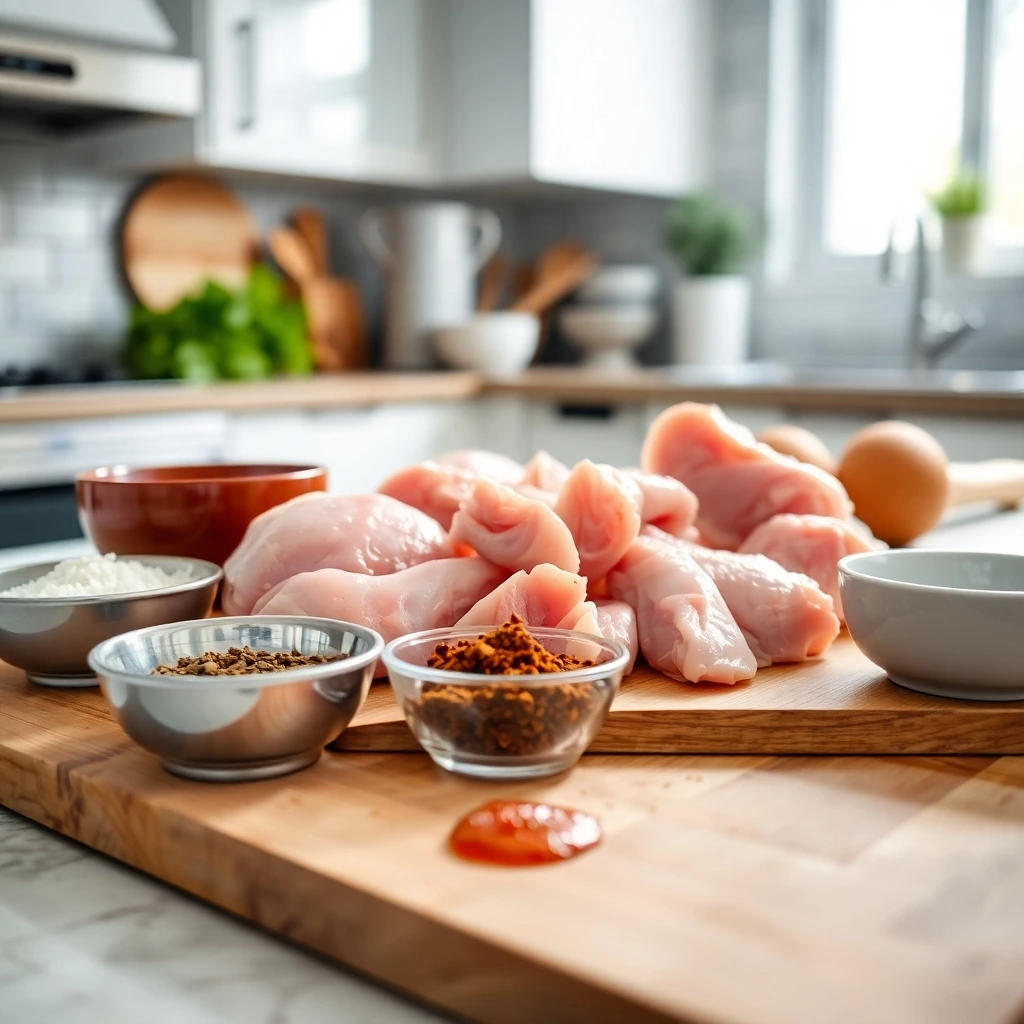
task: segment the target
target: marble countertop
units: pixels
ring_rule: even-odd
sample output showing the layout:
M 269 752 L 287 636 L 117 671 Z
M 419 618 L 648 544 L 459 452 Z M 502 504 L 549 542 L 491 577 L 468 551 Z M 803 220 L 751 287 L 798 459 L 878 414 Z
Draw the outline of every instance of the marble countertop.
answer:
M 15 1024 L 197 1024 L 424 1024 L 446 1020 L 364 979 L 272 937 L 0 807 L 0 1019 Z
M 151 1024 L 334 1024 L 423 1024 L 447 1020 L 389 990 L 257 930 L 186 895 L 0 807 L 0 1020 L 25 1024 Z M 996 515 L 965 508 L 918 543 L 924 546 L 1024 553 L 1024 511 Z M 0 567 L 81 553 L 87 544 L 79 541 L 0 552 Z

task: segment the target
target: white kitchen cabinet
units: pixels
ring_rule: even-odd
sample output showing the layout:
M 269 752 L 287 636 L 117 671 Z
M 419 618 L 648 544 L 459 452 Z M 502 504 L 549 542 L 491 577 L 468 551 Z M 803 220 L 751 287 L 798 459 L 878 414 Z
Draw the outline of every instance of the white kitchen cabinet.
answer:
M 429 0 L 208 0 L 205 6 L 206 112 L 203 143 L 209 164 L 366 181 L 417 182 L 436 171 L 437 155 L 431 103 L 428 33 L 424 15 Z
M 708 0 L 539 0 L 450 0 L 448 111 L 449 124 L 444 171 L 449 182 L 528 181 L 673 196 L 706 183 L 709 32 Z
M 196 121 L 115 128 L 94 141 L 92 151 L 103 167 L 120 171 L 146 171 L 178 165 L 424 188 L 540 184 L 670 196 L 708 184 L 709 0 L 484 0 L 193 0 L 196 50 L 204 65 L 204 111 Z
M 365 408 L 232 415 L 227 460 L 240 462 L 305 463 L 328 466 L 330 491 L 337 493 L 373 491 L 388 475 L 406 466 L 456 448 L 474 447 L 479 433 L 479 411 L 475 403 L 431 402 L 387 405 Z
M 643 406 L 623 405 L 565 410 L 559 405 L 541 402 L 529 403 L 527 419 L 527 457 L 538 450 L 545 450 L 570 467 L 583 459 L 625 467 L 637 466 L 645 430 L 645 418 Z

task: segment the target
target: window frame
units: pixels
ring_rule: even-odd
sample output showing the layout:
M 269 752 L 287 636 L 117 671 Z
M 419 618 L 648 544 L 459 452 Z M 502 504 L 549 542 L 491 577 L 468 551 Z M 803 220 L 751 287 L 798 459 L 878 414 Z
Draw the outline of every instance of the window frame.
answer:
M 790 284 L 818 290 L 836 287 L 877 286 L 879 279 L 879 255 L 842 255 L 825 248 L 824 223 L 827 206 L 827 155 L 830 149 L 828 115 L 831 104 L 832 24 L 835 0 L 796 0 L 800 3 L 799 40 L 788 40 L 788 58 L 798 61 L 801 89 L 797 98 L 801 155 L 797 165 L 799 209 L 791 212 L 797 223 L 790 227 L 795 243 L 787 274 Z M 961 163 L 977 173 L 986 177 L 989 164 L 995 0 L 966 0 L 965 49 L 961 135 Z M 1024 274 L 1024 247 L 994 249 L 985 279 L 1015 277 Z M 771 59 L 787 59 L 787 55 L 776 50 Z

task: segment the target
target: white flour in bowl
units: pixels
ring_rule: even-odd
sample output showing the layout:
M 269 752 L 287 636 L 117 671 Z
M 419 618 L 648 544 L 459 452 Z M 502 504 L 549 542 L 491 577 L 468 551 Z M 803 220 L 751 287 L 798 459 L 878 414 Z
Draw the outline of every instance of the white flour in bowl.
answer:
M 100 555 L 96 554 L 64 560 L 36 579 L 0 592 L 0 597 L 45 598 L 79 597 L 131 593 L 159 589 L 186 583 L 192 579 L 192 573 L 186 568 L 170 572 L 158 567 L 145 565 L 135 560 L 118 560 L 115 554 Z

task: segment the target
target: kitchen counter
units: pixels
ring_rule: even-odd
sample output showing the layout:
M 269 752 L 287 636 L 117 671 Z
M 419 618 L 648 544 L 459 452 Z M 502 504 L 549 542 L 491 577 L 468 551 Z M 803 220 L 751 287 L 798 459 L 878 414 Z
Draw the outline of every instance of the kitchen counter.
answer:
M 0 390 L 0 424 L 197 410 L 251 411 L 359 407 L 392 403 L 440 401 L 489 395 L 510 396 L 569 404 L 603 404 L 670 403 L 685 400 L 742 405 L 768 405 L 796 409 L 890 413 L 894 410 L 971 416 L 1015 417 L 1024 415 L 1024 371 L 797 370 L 773 364 L 752 364 L 730 369 L 672 367 L 643 369 L 613 375 L 569 367 L 538 367 L 511 379 L 491 379 L 469 372 L 388 373 L 371 372 L 256 383 L 229 382 L 205 385 L 161 382 L 105 384 Z
M 133 1024 L 142 1018 L 153 1024 L 188 1021 L 192 1024 L 315 1024 L 330 1020 L 384 1024 L 411 1024 L 444 1019 L 413 1003 L 245 925 L 186 896 L 7 811 L 0 809 L 0 1004 L 3 1018 L 28 1024 Z M 964 511 L 918 543 L 922 545 L 1024 552 L 1024 511 L 977 516 Z M 56 557 L 76 552 L 84 542 L 0 553 L 0 562 L 9 564 L 50 554 Z M 993 804 L 987 814 L 1005 816 L 1005 829 L 1021 831 L 1018 808 Z M 807 815 L 820 814 L 822 795 L 806 780 L 802 797 Z M 947 913 L 951 928 L 973 904 L 970 892 Z M 792 789 L 787 798 L 790 824 L 800 816 Z M 899 804 L 907 794 L 878 792 L 877 797 Z M 1018 873 L 1006 862 L 1004 894 Z M 935 759 L 933 772 L 948 772 L 947 759 Z M 781 771 L 768 776 L 785 788 L 787 775 Z M 914 764 L 923 768 L 930 759 L 917 758 Z

